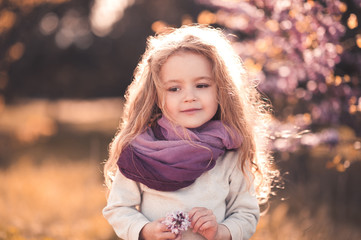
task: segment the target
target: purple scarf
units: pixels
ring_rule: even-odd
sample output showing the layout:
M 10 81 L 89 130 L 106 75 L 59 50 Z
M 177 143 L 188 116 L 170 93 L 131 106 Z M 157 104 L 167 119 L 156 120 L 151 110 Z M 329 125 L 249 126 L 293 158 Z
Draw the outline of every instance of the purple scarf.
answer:
M 133 140 L 122 152 L 117 163 L 120 171 L 128 178 L 144 184 L 150 188 L 162 191 L 174 191 L 189 186 L 203 173 L 213 168 L 218 157 L 225 153 L 226 150 L 238 148 L 241 144 L 241 137 L 236 135 L 236 139 L 234 142 L 222 123 L 217 120 L 208 122 L 200 127 L 193 129 L 185 129 L 179 126 L 174 126 L 164 117 L 159 119 L 154 127 L 148 129 Z

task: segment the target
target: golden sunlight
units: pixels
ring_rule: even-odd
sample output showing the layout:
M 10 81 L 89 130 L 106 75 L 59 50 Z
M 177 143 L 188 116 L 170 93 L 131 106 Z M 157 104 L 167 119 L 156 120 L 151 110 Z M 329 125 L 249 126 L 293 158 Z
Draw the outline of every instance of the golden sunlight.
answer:
M 352 13 L 352 15 L 351 13 L 347 21 L 347 26 L 351 29 L 356 29 L 354 28 L 358 27 L 358 20 L 356 15 Z
M 199 15 L 197 20 L 199 22 L 197 23 L 204 24 L 212 24 L 216 22 L 216 15 L 213 13 L 206 10 L 202 11 Z
M 11 11 L 6 10 L 2 10 L 0 13 L 0 34 L 10 29 L 14 24 L 16 20 L 16 14 Z
M 356 43 L 359 49 L 360 47 L 361 49 L 361 34 L 357 34 L 356 37 Z
M 162 32 L 166 27 L 168 27 L 167 23 L 166 23 L 162 21 L 154 21 L 156 22 L 152 23 L 151 28 L 153 32 L 158 33 Z
M 114 23 L 122 18 L 124 13 L 125 9 L 133 4 L 135 0 L 95 0 L 94 4 L 91 10 L 90 20 L 93 33 L 98 36 L 103 37 L 110 33 L 112 29 Z
M 22 57 L 25 50 L 25 47 L 23 43 L 19 42 L 16 43 L 10 47 L 8 54 L 10 58 L 11 61 L 16 61 L 20 59 Z
M 108 98 L 110 99 L 80 100 L 68 100 L 48 101 L 43 99 L 31 100 L 25 100 L 21 103 L 12 105 L 7 105 L 0 115 L 0 132 L 13 134 L 16 139 L 21 142 L 33 142 L 42 137 L 48 137 L 58 133 L 58 125 L 67 125 L 79 131 L 89 131 L 89 128 L 96 126 L 98 131 L 112 132 L 116 129 L 118 120 L 120 117 L 122 109 L 122 101 L 116 98 Z M 0 111 L 1 109 L 1 100 L 0 102 Z

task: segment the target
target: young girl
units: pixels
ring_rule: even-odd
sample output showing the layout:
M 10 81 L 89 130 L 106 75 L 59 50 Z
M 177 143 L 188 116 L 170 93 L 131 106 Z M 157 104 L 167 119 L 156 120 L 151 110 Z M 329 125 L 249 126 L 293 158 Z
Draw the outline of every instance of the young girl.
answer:
M 106 182 L 110 190 L 107 206 L 103 210 L 104 215 L 121 239 L 209 239 L 249 239 L 255 231 L 259 216 L 259 207 L 256 194 L 268 194 L 270 182 L 266 177 L 256 183 L 257 176 L 264 176 L 266 171 L 260 171 L 268 167 L 265 131 L 269 116 L 264 103 L 260 99 L 254 85 L 249 82 L 239 58 L 221 31 L 209 27 L 195 26 L 189 26 L 176 29 L 171 29 L 167 32 L 148 39 L 147 49 L 135 72 L 135 77 L 127 92 L 124 112 L 119 130 L 110 146 L 110 155 L 104 170 Z M 163 222 L 166 214 L 174 211 L 182 211 L 189 215 L 190 226 L 188 230 L 176 234 Z

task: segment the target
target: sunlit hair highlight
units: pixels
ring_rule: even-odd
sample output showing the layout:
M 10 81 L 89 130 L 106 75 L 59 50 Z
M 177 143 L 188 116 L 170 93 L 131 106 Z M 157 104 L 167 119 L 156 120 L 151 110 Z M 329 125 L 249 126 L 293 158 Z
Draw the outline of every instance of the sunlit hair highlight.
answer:
M 104 174 L 107 186 L 111 186 L 112 178 L 117 168 L 116 163 L 122 150 L 138 135 L 151 125 L 163 114 L 168 115 L 164 107 L 164 90 L 160 76 L 161 68 L 170 56 L 183 52 L 189 52 L 202 55 L 209 59 L 212 65 L 212 74 L 218 90 L 219 109 L 216 118 L 224 122 L 238 134 L 242 136 L 242 144 L 238 151 L 238 165 L 244 173 L 250 171 L 254 174 L 248 177 L 249 182 L 255 184 L 257 197 L 260 203 L 266 202 L 271 192 L 272 179 L 278 172 L 271 169 L 271 159 L 268 148 L 268 140 L 267 129 L 270 122 L 269 105 L 261 96 L 256 88 L 256 84 L 249 80 L 239 56 L 237 55 L 221 30 L 205 26 L 184 26 L 177 29 L 170 29 L 158 35 L 148 38 L 146 50 L 134 73 L 134 79 L 126 91 L 124 111 L 118 131 L 110 145 L 109 156 L 104 168 Z M 227 130 L 232 133 L 231 129 Z

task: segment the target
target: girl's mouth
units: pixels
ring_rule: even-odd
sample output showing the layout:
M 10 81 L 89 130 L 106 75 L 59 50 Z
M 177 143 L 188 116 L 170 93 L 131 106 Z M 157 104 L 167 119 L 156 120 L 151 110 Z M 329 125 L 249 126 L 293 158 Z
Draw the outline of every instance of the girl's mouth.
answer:
M 180 111 L 183 113 L 190 113 L 188 114 L 194 113 L 200 110 L 199 108 L 189 108 L 191 109 L 187 109 Z

